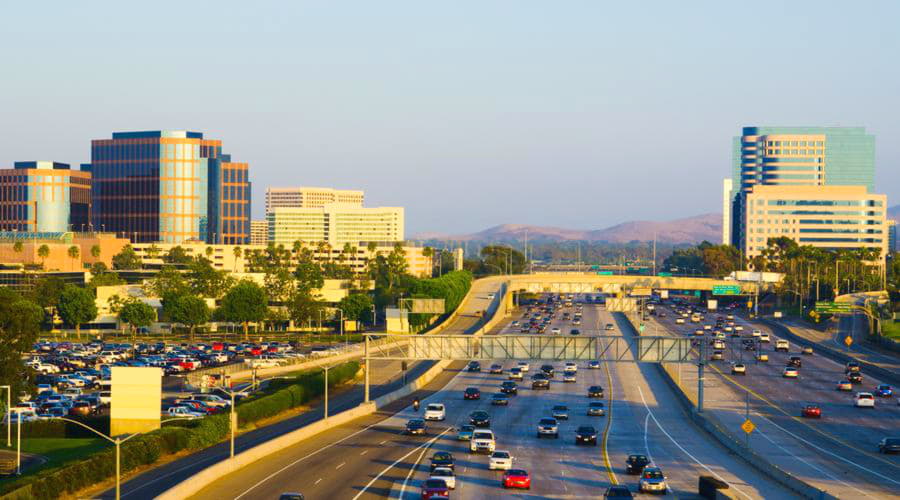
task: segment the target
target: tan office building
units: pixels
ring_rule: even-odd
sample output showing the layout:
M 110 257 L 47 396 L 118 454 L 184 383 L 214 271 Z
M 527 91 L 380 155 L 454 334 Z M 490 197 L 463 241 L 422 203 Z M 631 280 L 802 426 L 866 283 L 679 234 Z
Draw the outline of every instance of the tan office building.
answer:
M 749 258 L 759 255 L 766 246 L 769 238 L 786 236 L 801 244 L 827 249 L 874 248 L 880 249 L 882 260 L 887 253 L 889 236 L 886 215 L 887 202 L 886 195 L 868 193 L 866 186 L 782 186 L 754 185 L 746 194 L 746 207 L 743 224 L 746 229 L 744 247 Z
M 251 232 L 250 239 L 250 245 L 259 245 L 266 246 L 268 239 L 268 222 L 265 220 L 251 220 L 250 225 Z
M 291 187 L 279 188 L 266 188 L 266 213 L 278 207 L 305 208 L 319 208 L 336 203 L 362 208 L 364 200 L 364 192 L 357 190 L 341 190 L 329 188 L 305 187 Z
M 268 241 L 289 246 L 296 241 L 309 242 L 325 241 L 334 248 L 340 248 L 346 243 L 355 244 L 371 241 L 380 242 L 389 242 L 404 241 L 404 209 L 400 207 L 355 207 L 339 204 L 332 204 L 317 208 L 300 208 L 278 207 L 267 213 L 268 229 Z

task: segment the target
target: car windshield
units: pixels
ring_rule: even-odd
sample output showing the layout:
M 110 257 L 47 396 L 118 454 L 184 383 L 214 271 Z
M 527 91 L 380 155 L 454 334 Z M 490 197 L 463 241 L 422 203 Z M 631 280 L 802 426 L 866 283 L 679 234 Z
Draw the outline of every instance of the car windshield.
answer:
M 497 393 L 499 394 L 494 394 L 492 397 L 495 399 L 505 399 L 507 398 L 505 394 Z
M 452 457 L 450 453 L 446 452 L 437 452 L 433 455 L 432 459 L 435 460 L 450 460 Z
M 432 473 L 433 476 L 442 476 L 449 477 L 453 475 L 452 470 L 448 468 L 442 467 L 440 467 L 435 469 Z
M 556 423 L 557 423 L 555 419 L 541 419 L 540 421 L 540 425 L 556 425 Z
M 476 432 L 473 437 L 475 439 L 492 439 L 493 437 L 492 433 L 486 432 Z
M 487 413 L 483 411 L 476 411 L 471 414 L 471 417 L 476 418 L 484 418 L 489 417 Z
M 589 426 L 583 426 L 578 428 L 577 432 L 583 434 L 592 434 L 596 432 L 594 428 Z
M 643 477 L 645 479 L 661 479 L 663 478 L 663 474 L 658 470 L 648 470 L 644 472 Z
M 528 473 L 524 470 L 516 469 L 512 469 L 505 473 L 509 476 L 518 476 L 527 477 Z
M 470 425 L 464 425 L 459 428 L 460 432 L 470 432 L 474 431 L 474 426 Z
M 439 411 L 443 410 L 443 405 L 435 404 L 429 404 L 427 408 L 427 410 L 430 410 Z
M 425 422 L 421 419 L 412 419 L 407 423 L 410 425 L 420 425 L 424 423 Z
M 425 488 L 434 489 L 442 488 L 446 488 L 446 482 L 441 479 L 428 479 L 425 483 Z
M 589 404 L 590 407 L 597 408 L 601 408 L 605 405 L 601 402 L 593 402 Z
M 900 438 L 889 438 L 888 440 L 887 438 L 885 444 L 889 446 L 893 446 L 900 445 Z
M 643 455 L 633 455 L 629 457 L 629 460 L 633 462 L 644 462 L 648 461 L 647 457 Z
M 466 392 L 471 394 L 479 392 L 479 389 L 475 388 L 468 388 L 467 387 Z
M 553 411 L 565 411 L 568 409 L 567 406 L 563 405 L 557 405 L 553 407 Z
M 497 451 L 493 453 L 492 458 L 501 458 L 505 459 L 510 457 L 509 453 L 504 451 Z

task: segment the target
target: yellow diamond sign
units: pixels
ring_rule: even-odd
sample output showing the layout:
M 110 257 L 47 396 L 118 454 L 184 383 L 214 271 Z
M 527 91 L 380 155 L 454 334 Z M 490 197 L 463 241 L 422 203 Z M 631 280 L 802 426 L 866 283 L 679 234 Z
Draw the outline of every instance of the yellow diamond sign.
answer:
M 755 429 L 755 425 L 750 419 L 746 419 L 742 425 L 741 424 L 741 428 L 745 433 L 749 434 L 752 433 Z
M 848 347 L 852 346 L 853 340 L 851 336 L 847 336 L 846 338 L 845 336 L 844 342 L 847 346 Z

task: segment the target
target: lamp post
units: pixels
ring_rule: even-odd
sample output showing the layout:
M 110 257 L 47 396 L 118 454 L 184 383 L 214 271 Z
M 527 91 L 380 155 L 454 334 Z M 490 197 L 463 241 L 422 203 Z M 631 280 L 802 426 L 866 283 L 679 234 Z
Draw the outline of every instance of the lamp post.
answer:
M 373 329 L 375 329 L 377 321 L 376 316 L 376 308 L 375 304 L 371 304 L 372 318 L 372 323 Z
M 12 408 L 11 389 L 11 385 L 1 385 L 0 389 L 5 389 L 7 394 L 7 409 L 6 414 L 7 426 L 7 447 L 11 447 L 11 418 Z
M 328 402 L 329 404 L 328 373 L 329 369 L 334 366 L 323 365 L 324 373 L 324 420 L 327 420 L 329 416 L 329 409 Z

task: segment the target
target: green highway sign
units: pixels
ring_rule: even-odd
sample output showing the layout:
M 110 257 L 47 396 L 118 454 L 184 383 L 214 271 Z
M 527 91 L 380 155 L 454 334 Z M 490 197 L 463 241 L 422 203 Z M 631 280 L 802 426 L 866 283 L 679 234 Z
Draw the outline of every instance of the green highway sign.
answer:
M 815 307 L 816 312 L 823 313 L 842 313 L 851 312 L 854 304 L 845 302 L 833 302 L 819 301 L 821 302 L 816 302 Z
M 714 285 L 712 289 L 712 295 L 739 295 L 741 291 L 740 285 Z
M 595 270 L 599 269 L 599 266 L 597 265 L 593 265 L 589 267 L 591 268 L 589 269 Z
M 659 275 L 661 277 L 671 277 L 672 275 L 672 273 L 668 272 L 660 272 Z
M 613 275 L 613 272 L 611 271 L 601 271 L 597 272 L 597 275 Z

